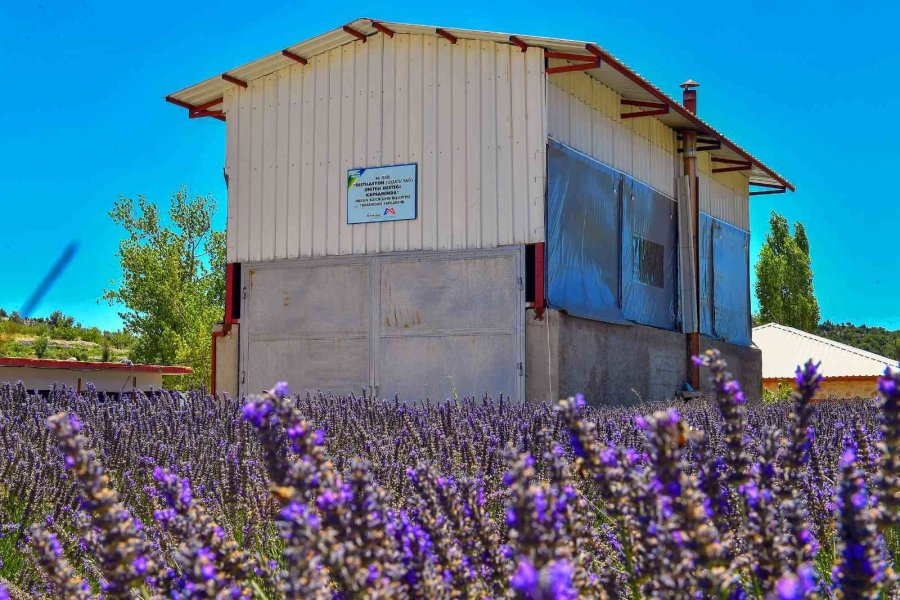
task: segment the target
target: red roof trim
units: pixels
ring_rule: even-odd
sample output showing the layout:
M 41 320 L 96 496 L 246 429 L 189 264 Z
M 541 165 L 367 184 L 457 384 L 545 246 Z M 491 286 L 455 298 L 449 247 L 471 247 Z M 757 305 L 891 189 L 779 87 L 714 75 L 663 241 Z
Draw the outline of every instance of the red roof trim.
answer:
M 159 373 L 166 375 L 181 375 L 193 373 L 191 367 L 179 366 L 144 365 L 139 364 L 131 365 L 122 363 L 100 362 L 77 361 L 46 359 L 10 357 L 0 357 L 0 367 L 16 367 L 51 368 L 84 371 L 104 371 L 102 370 L 136 372 Z
M 682 116 L 690 121 L 704 134 L 708 130 L 710 135 L 720 138 L 725 146 L 754 164 L 767 174 L 793 192 L 795 190 L 794 186 L 771 169 L 761 163 L 751 155 L 684 107 L 634 71 L 592 43 L 587 43 L 586 49 L 646 91 L 668 105 Z

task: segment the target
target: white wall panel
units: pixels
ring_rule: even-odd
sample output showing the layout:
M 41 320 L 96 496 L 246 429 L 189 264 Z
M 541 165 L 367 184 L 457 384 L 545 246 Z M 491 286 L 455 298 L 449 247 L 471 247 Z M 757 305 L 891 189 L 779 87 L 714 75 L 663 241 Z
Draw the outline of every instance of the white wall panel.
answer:
M 746 231 L 750 231 L 749 214 L 749 191 L 747 175 L 743 172 L 712 173 L 712 168 L 727 166 L 711 162 L 709 153 L 701 151 L 698 161 L 698 174 L 700 181 L 701 196 L 700 201 L 700 210 Z
M 566 144 L 634 177 L 675 199 L 676 178 L 680 172 L 680 156 L 677 152 L 678 144 L 676 132 L 654 117 L 621 120 L 620 113 L 641 110 L 635 107 L 621 107 L 621 98 L 617 93 L 584 73 L 573 72 L 550 75 L 548 81 L 548 134 Z M 701 152 L 698 159 L 698 171 L 700 179 L 700 210 L 745 230 L 749 230 L 749 199 L 746 175 L 739 172 L 713 174 L 709 152 Z
M 675 197 L 677 153 L 675 132 L 657 119 L 650 117 L 623 120 L 619 117 L 623 109 L 620 104 L 621 96 L 585 73 L 571 72 L 550 75 L 548 79 L 548 133 L 557 140 L 632 176 L 671 197 Z M 625 107 L 626 111 L 639 110 Z
M 227 119 L 227 165 L 229 177 L 228 261 L 237 261 L 382 252 L 398 250 L 440 250 L 538 242 L 544 240 L 545 94 L 542 52 L 537 47 L 524 53 L 514 46 L 485 41 L 461 41 L 457 44 L 430 36 L 397 34 L 393 38 L 379 35 L 341 46 L 309 59 L 309 64 L 290 66 L 249 82 L 248 89 L 233 87 L 226 92 L 224 102 Z M 356 225 L 346 225 L 346 169 L 408 162 L 418 163 L 418 218 L 414 221 Z M 589 128 L 582 134 L 586 142 L 594 135 Z M 643 160 L 652 167 L 652 153 Z

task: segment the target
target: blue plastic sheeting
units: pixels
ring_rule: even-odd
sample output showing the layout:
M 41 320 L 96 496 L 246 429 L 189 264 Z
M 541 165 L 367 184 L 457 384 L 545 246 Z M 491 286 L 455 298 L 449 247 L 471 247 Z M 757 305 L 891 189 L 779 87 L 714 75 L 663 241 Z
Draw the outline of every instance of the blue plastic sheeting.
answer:
M 625 318 L 635 322 L 675 331 L 677 323 L 677 207 L 674 201 L 649 187 L 626 176 L 623 186 L 622 269 L 622 305 Z
M 699 249 L 700 271 L 700 333 L 711 337 L 715 337 L 713 318 L 713 293 L 714 289 L 713 278 L 713 257 L 712 234 L 715 219 L 709 215 L 701 212 L 700 217 Z
M 734 344 L 748 346 L 751 342 L 749 276 L 748 278 L 750 234 L 729 224 L 716 220 L 712 231 L 714 287 L 714 330 L 717 337 Z
M 700 242 L 701 296 L 701 332 L 706 335 L 738 345 L 750 346 L 751 340 L 749 280 L 749 233 L 701 212 Z
M 604 321 L 625 322 L 619 305 L 619 257 L 620 241 L 619 237 L 620 191 L 622 176 L 619 172 L 551 139 L 548 151 L 547 233 L 546 258 L 547 267 L 546 294 L 548 304 L 576 316 Z

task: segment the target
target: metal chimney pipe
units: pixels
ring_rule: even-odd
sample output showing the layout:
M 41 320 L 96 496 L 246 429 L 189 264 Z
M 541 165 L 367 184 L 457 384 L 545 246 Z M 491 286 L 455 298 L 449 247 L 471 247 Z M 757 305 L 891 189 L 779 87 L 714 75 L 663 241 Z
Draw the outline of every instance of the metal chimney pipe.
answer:
M 679 85 L 683 90 L 683 98 L 682 103 L 685 108 L 693 114 L 697 114 L 697 93 L 696 88 L 700 86 L 700 84 L 690 79 Z

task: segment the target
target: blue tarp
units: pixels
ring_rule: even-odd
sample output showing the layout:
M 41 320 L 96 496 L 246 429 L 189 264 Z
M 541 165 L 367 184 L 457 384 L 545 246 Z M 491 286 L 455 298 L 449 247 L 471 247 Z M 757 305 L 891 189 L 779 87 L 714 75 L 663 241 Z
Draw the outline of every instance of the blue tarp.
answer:
M 713 247 L 714 299 L 714 330 L 717 337 L 734 344 L 748 346 L 751 341 L 749 274 L 749 233 L 717 219 L 714 224 L 712 242 Z
M 548 172 L 546 268 L 546 297 L 550 306 L 584 318 L 621 323 L 634 322 L 671 330 L 678 330 L 678 235 L 677 202 L 646 185 L 573 149 L 551 140 L 548 151 Z M 750 345 L 748 268 L 749 234 L 701 212 L 700 219 L 700 324 L 702 333 L 737 344 Z
M 626 176 L 623 186 L 622 307 L 625 318 L 635 322 L 671 330 L 677 330 L 677 208 L 675 202 L 644 184 Z
M 700 244 L 701 264 L 701 333 L 739 345 L 749 346 L 751 341 L 749 275 L 749 233 L 701 212 Z
M 625 322 L 619 305 L 619 207 L 622 176 L 619 172 L 552 140 L 548 150 L 547 239 L 546 254 L 547 270 L 546 293 L 548 304 L 577 316 L 606 321 Z

